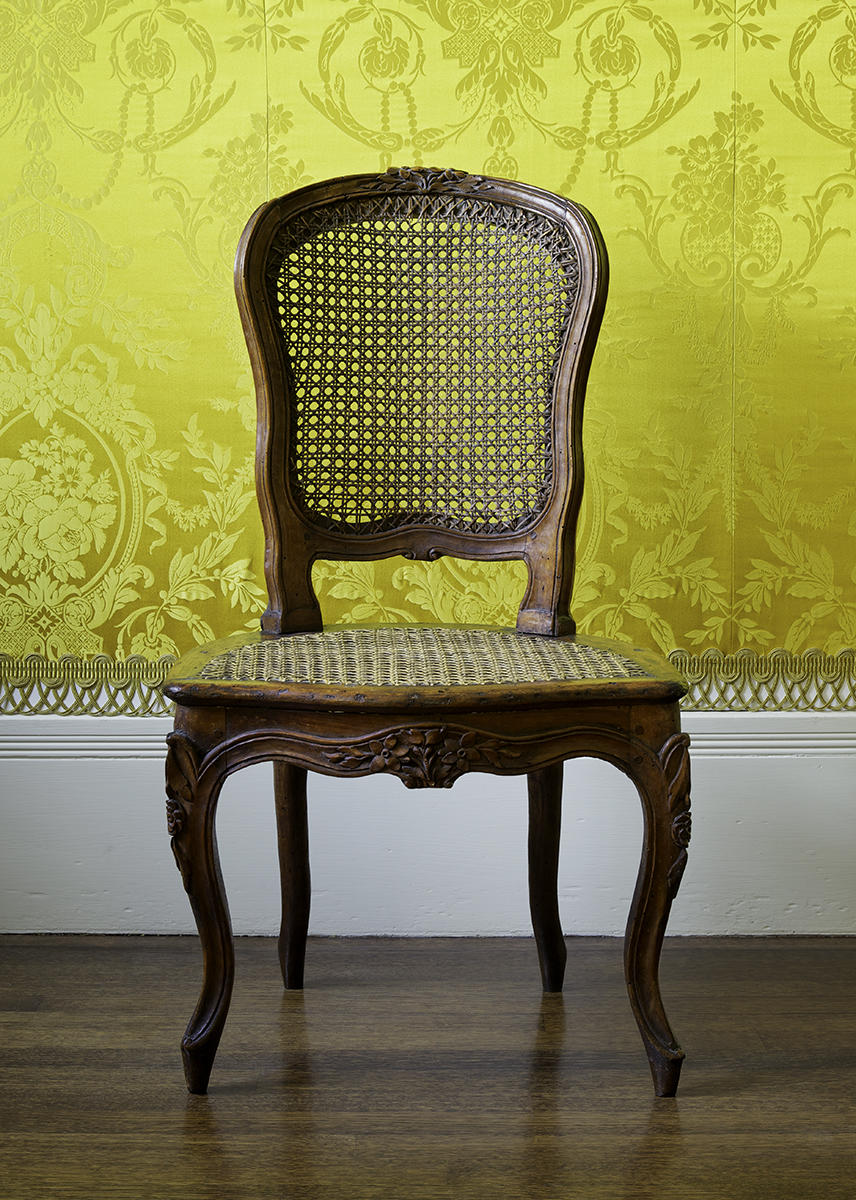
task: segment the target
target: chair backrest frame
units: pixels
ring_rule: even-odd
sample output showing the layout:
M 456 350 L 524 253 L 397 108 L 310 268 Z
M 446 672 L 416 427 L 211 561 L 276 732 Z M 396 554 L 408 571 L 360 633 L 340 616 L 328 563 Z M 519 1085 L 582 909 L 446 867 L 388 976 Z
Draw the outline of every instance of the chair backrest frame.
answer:
M 256 485 L 265 537 L 265 575 L 270 603 L 262 619 L 262 630 L 273 635 L 322 629 L 321 613 L 311 582 L 312 565 L 317 559 L 366 560 L 401 555 L 412 559 L 433 560 L 443 555 L 482 560 L 523 559 L 529 578 L 516 625 L 521 632 L 560 636 L 575 632 L 570 610 L 576 529 L 583 488 L 582 416 L 587 379 L 606 299 L 608 263 L 603 240 L 593 217 L 579 205 L 534 186 L 447 170 L 399 167 L 380 175 L 355 175 L 314 184 L 263 204 L 251 217 L 240 240 L 235 265 L 236 294 L 254 375 L 257 399 Z M 290 473 L 296 406 L 294 375 L 270 288 L 270 258 L 283 228 L 308 211 L 374 193 L 405 196 L 439 194 L 466 199 L 489 197 L 491 203 L 539 214 L 566 231 L 576 253 L 578 277 L 575 303 L 558 350 L 552 390 L 552 481 L 548 498 L 530 524 L 504 532 L 473 532 L 417 522 L 371 532 L 324 527 L 300 502 Z

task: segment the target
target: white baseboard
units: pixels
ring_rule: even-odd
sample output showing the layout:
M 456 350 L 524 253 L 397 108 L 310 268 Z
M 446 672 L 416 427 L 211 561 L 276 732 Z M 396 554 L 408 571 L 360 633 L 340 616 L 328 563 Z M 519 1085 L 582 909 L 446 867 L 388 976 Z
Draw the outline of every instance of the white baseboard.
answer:
M 856 712 L 762 713 L 689 712 L 683 724 L 692 737 L 694 833 L 690 861 L 670 922 L 670 932 L 688 934 L 856 934 Z M 35 716 L 0 719 L 0 929 L 15 931 L 186 932 L 194 927 L 165 833 L 162 761 L 169 718 Z M 472 774 L 448 791 L 408 792 L 394 779 L 379 776 L 347 782 L 313 776 L 310 791 L 314 932 L 329 934 L 506 934 L 527 932 L 525 861 L 525 788 L 519 779 Z M 621 934 L 638 864 L 642 817 L 634 789 L 622 775 L 604 763 L 580 759 L 567 766 L 560 885 L 563 924 L 568 934 Z M 224 790 L 218 821 L 221 853 L 236 933 L 274 933 L 278 926 L 275 837 L 269 768 L 252 768 L 232 778 Z

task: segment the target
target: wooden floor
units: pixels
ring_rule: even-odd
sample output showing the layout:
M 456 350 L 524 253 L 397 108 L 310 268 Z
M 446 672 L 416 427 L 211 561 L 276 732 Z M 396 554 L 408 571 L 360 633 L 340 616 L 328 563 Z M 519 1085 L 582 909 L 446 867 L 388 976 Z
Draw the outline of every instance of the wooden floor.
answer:
M 331 1200 L 491 1197 L 557 1200 L 568 1197 L 747 1200 L 854 1200 L 856 1183 L 856 939 L 674 939 L 666 942 L 661 976 L 667 1009 L 688 1055 L 677 1100 L 657 1100 L 623 986 L 619 940 L 571 939 L 565 996 L 541 996 L 534 945 L 525 939 L 312 940 L 304 994 L 282 992 L 273 940 L 239 940 L 236 994 L 207 1097 L 189 1097 L 184 1085 L 177 1043 L 195 999 L 201 962 L 194 938 L 0 937 L 0 1197 L 4 1200 L 69 1198 Z

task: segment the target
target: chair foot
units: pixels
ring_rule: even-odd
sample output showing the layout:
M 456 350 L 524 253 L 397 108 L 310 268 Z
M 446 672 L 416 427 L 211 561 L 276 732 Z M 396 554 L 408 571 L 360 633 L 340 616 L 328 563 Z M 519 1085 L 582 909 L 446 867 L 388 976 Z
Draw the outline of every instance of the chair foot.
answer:
M 220 1030 L 215 1038 L 206 1038 L 194 1042 L 186 1036 L 182 1041 L 181 1051 L 187 1088 L 191 1094 L 203 1095 L 207 1093 L 209 1081 L 220 1037 Z
M 296 963 L 280 950 L 280 965 L 284 989 L 289 990 L 304 990 L 304 962 Z
M 311 900 L 311 883 L 309 857 L 307 799 L 307 770 L 292 764 L 278 761 L 274 765 L 274 788 L 278 835 L 278 846 L 281 882 L 282 912 L 278 951 L 284 987 L 289 990 L 301 990 L 304 985 L 304 969 Z
M 685 1056 L 682 1052 L 678 1055 L 665 1055 L 648 1046 L 648 1058 L 654 1084 L 655 1095 L 659 1098 L 668 1098 L 676 1095 L 682 1067 Z

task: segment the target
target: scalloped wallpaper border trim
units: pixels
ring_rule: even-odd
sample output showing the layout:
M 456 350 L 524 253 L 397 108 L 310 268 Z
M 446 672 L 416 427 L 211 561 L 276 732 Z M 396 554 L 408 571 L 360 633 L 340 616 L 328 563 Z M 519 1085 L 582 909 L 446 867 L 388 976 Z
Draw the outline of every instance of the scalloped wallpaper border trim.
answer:
M 68 655 L 52 661 L 34 653 L 20 659 L 0 653 L 0 713 L 7 715 L 165 716 L 171 713 L 173 706 L 161 695 L 159 688 L 176 659 L 170 655 L 151 661 L 136 655 L 120 661 L 103 654 L 87 660 Z
M 690 687 L 682 707 L 689 711 L 843 711 L 856 709 L 856 649 L 846 649 L 831 655 L 815 649 L 796 655 L 781 649 L 762 654 L 745 649 L 729 655 L 711 648 L 700 655 L 677 649 L 668 658 L 685 677 Z M 173 706 L 161 696 L 159 688 L 175 659 L 170 655 L 154 661 L 135 656 L 120 661 L 104 655 L 85 660 L 68 655 L 54 661 L 35 654 L 20 659 L 0 653 L 0 714 L 14 715 L 164 716 L 170 714 Z
M 674 650 L 668 656 L 671 663 L 687 680 L 689 691 L 682 704 L 683 709 L 698 711 L 843 711 L 856 709 L 856 649 L 849 648 L 832 655 L 815 649 L 797 655 L 779 648 L 762 655 L 745 648 L 729 655 L 712 648 L 698 655 L 682 650 Z

